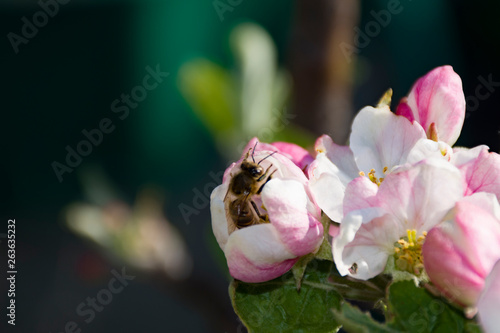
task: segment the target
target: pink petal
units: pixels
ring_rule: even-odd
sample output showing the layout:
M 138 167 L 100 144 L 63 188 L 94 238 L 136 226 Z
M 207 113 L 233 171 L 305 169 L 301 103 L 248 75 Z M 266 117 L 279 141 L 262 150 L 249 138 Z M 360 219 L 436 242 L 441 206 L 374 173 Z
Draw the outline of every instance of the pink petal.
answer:
M 380 205 L 399 219 L 404 225 L 404 229 L 416 229 L 419 234 L 423 231 L 427 231 L 440 222 L 448 210 L 452 208 L 458 200 L 462 199 L 464 186 L 459 170 L 447 162 L 439 159 L 429 159 L 412 166 L 402 167 L 388 175 L 379 188 L 377 195 Z
M 290 252 L 297 256 L 301 256 L 315 251 L 321 243 L 323 239 L 323 228 L 321 223 L 319 214 L 312 214 L 308 208 L 309 200 L 304 185 L 296 181 L 292 180 L 273 179 L 266 184 L 261 194 L 262 200 L 272 224 L 276 229 L 282 242 L 286 245 Z
M 283 154 L 287 155 L 300 169 L 305 170 L 315 159 L 310 155 L 308 151 L 301 147 L 297 145 L 292 143 L 282 142 L 275 142 L 270 145 L 275 147 Z
M 490 153 L 485 149 L 482 149 L 479 153 L 478 157 L 459 167 L 460 171 L 463 173 L 467 186 L 465 194 L 468 195 L 479 192 L 486 192 L 495 194 L 498 200 L 500 200 L 500 155 L 494 152 Z
M 295 255 L 289 252 L 286 247 L 280 240 L 280 236 L 274 227 L 270 224 L 260 224 L 237 230 L 231 234 L 226 245 L 225 252 L 230 274 L 236 279 L 251 283 L 264 282 L 280 276 L 289 270 L 295 263 L 298 259 Z
M 484 277 L 480 276 L 473 268 L 470 263 L 456 247 L 452 240 L 442 231 L 440 226 L 431 230 L 427 235 L 422 251 L 425 269 L 430 279 L 438 289 L 446 295 L 451 300 L 465 306 L 471 306 L 475 304 L 484 282 Z
M 408 104 L 408 99 L 407 97 L 403 97 L 400 101 L 399 105 L 397 106 L 396 113 L 398 115 L 404 116 L 405 117 L 412 122 L 415 121 L 415 117 L 412 110 L 411 109 Z
M 423 247 L 424 263 L 426 271 L 432 282 L 450 298 L 465 306 L 474 306 L 483 287 L 484 280 L 491 270 L 496 261 L 500 258 L 500 220 L 496 214 L 500 209 L 498 202 L 492 194 L 479 193 L 472 196 L 464 198 L 457 203 L 444 222 L 432 229 L 428 234 Z
M 500 304 L 500 259 L 494 266 L 491 272 L 486 279 L 485 286 L 477 304 L 479 320 L 485 332 L 486 333 L 493 333 L 498 332 L 498 328 L 500 327 L 500 318 L 499 314 Z
M 443 66 L 436 68 L 417 80 L 409 93 L 406 104 L 404 100 L 397 109 L 397 114 L 406 116 L 410 121 L 414 120 L 421 124 L 425 130 L 429 139 L 430 137 L 430 126 L 434 122 L 438 132 L 439 139 L 451 145 L 455 143 L 460 134 L 463 124 L 465 116 L 465 97 L 462 88 L 462 82 L 459 75 L 454 72 L 452 66 Z M 412 116 L 408 114 L 410 108 Z
M 376 195 L 378 191 L 378 186 L 367 178 L 363 176 L 355 179 L 349 183 L 346 189 L 345 194 L 343 205 L 343 211 L 345 215 L 353 211 L 370 207 L 376 207 Z

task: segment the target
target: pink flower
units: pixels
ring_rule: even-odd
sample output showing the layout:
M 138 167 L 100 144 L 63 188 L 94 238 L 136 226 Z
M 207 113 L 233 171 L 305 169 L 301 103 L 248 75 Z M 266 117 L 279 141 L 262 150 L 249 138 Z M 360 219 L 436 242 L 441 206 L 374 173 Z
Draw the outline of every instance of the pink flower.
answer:
M 488 193 L 477 193 L 460 200 L 441 223 L 429 232 L 423 246 L 424 265 L 431 282 L 450 299 L 464 306 L 473 307 L 477 304 L 479 296 L 484 286 L 486 277 L 490 274 L 494 265 L 500 258 L 500 206 L 495 196 Z
M 451 162 L 458 167 L 462 174 L 467 185 L 465 195 L 470 195 L 479 192 L 486 192 L 495 194 L 498 200 L 500 201 L 500 155 L 493 152 L 490 153 L 487 146 L 482 145 L 471 149 L 459 148 L 455 148 Z
M 459 171 L 449 163 L 440 159 L 428 159 L 415 164 L 401 167 L 389 174 L 379 187 L 365 177 L 359 177 L 347 185 L 344 203 L 344 217 L 340 225 L 339 235 L 333 239 L 332 248 L 334 260 L 340 275 L 349 275 L 358 279 L 367 280 L 383 272 L 390 257 L 393 255 L 397 270 L 406 272 L 419 276 L 422 272 L 423 266 L 421 262 L 421 244 L 425 238 L 426 232 L 439 223 L 448 211 L 463 196 L 463 184 Z
M 323 228 L 321 222 L 321 211 L 310 194 L 308 186 L 308 181 L 302 170 L 285 154 L 280 153 L 276 147 L 268 144 L 260 144 L 255 137 L 249 142 L 244 151 L 242 158 L 227 169 L 223 178 L 223 184 L 214 189 L 211 198 L 212 227 L 217 240 L 226 257 L 230 273 L 234 278 L 247 282 L 261 282 L 271 280 L 287 272 L 295 263 L 299 257 L 317 251 L 323 239 Z M 253 201 L 259 212 L 269 223 L 259 223 L 238 229 L 226 209 L 227 205 L 224 201 L 232 178 L 241 171 L 240 165 L 250 150 L 250 155 L 247 160 L 255 160 L 265 170 L 270 167 L 269 174 L 273 172 L 272 179 L 265 183 L 260 194 L 254 194 L 248 198 Z
M 353 122 L 349 147 L 336 145 L 327 135 L 321 136 L 316 142 L 315 148 L 318 153 L 315 160 L 308 169 L 311 188 L 319 205 L 332 221 L 340 222 L 344 216 L 343 205 L 345 189 L 348 183 L 360 175 L 364 175 L 373 182 L 379 185 L 390 172 L 399 166 L 408 163 L 415 163 L 426 158 L 436 157 L 440 159 L 449 159 L 452 149 L 444 143 L 428 140 L 422 127 L 418 123 L 409 121 L 405 117 L 396 115 L 386 106 L 376 108 L 368 106 L 362 109 L 355 118 Z
M 434 69 L 416 81 L 407 98 L 403 98 L 398 107 L 396 113 L 404 116 L 410 120 L 418 122 L 424 129 L 428 138 L 436 141 L 440 140 L 445 142 L 450 145 L 453 145 L 459 137 L 463 124 L 465 116 L 465 99 L 462 87 L 462 82 L 458 74 L 456 74 L 451 66 L 442 66 Z

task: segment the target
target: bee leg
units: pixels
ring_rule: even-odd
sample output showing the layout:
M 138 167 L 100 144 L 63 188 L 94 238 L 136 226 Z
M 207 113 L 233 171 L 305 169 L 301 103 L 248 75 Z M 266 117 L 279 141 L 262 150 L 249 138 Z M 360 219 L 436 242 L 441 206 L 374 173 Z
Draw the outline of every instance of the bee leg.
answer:
M 253 200 L 250 201 L 253 207 L 260 219 L 267 222 L 266 217 L 266 215 L 261 215 L 259 210 L 257 206 Z
M 257 194 L 260 194 L 262 191 L 265 184 L 267 184 L 267 182 L 271 180 L 272 176 L 276 171 L 277 169 L 275 170 L 270 174 L 265 182 L 259 189 L 257 192 Z M 268 170 L 269 170 L 269 167 L 264 175 L 264 176 L 266 175 Z

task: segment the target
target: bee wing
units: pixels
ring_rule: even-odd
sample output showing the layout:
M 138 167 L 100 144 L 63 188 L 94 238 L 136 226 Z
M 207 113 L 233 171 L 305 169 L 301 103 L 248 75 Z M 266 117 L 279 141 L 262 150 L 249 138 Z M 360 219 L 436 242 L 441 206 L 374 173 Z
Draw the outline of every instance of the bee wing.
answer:
M 250 194 L 243 196 L 238 196 L 231 193 L 227 193 L 225 203 L 226 218 L 228 222 L 228 233 L 230 234 L 237 229 L 259 223 L 260 218 L 258 214 L 254 208 L 251 203 Z M 250 212 L 252 216 L 252 221 L 248 223 L 241 224 L 242 221 L 237 219 L 242 216 L 243 210 L 246 212 Z M 237 207 L 242 210 L 242 211 L 235 212 L 233 208 Z
M 238 197 L 232 193 L 231 192 L 229 188 L 224 198 L 224 202 L 226 217 L 228 228 L 228 233 L 229 235 L 237 229 L 236 222 L 233 217 L 230 211 L 230 207 L 229 206 L 233 201 L 238 200 Z

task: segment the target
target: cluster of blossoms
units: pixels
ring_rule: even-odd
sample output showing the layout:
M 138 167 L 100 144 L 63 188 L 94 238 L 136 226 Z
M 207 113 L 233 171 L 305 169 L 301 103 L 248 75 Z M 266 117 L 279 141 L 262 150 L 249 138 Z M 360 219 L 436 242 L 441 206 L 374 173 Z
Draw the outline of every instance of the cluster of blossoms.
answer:
M 247 282 L 262 282 L 278 277 L 286 272 L 303 256 L 318 251 L 324 237 L 321 215 L 325 214 L 333 223 L 328 227 L 334 261 L 340 275 L 366 280 L 383 273 L 389 274 L 395 279 L 411 279 L 433 287 L 452 302 L 464 308 L 469 316 L 477 313 L 486 332 L 493 332 L 500 322 L 495 313 L 500 307 L 500 155 L 488 151 L 488 146 L 479 146 L 471 149 L 452 147 L 460 134 L 465 116 L 465 102 L 461 79 L 449 65 L 433 70 L 417 81 L 406 98 L 402 98 L 394 114 L 389 108 L 390 94 L 386 95 L 376 107 L 367 106 L 358 113 L 353 122 L 348 146 L 337 145 L 326 134 L 316 140 L 314 157 L 304 149 L 293 144 L 279 142 L 270 144 L 260 143 L 255 138 L 249 142 L 241 158 L 226 170 L 222 184 L 213 191 L 211 198 L 212 225 L 215 236 L 226 257 L 230 273 L 234 278 Z M 242 172 L 241 163 L 252 159 L 267 172 L 255 180 L 259 186 L 259 191 L 243 191 L 240 202 L 249 204 L 236 213 L 249 214 L 248 210 L 257 209 L 254 223 L 243 228 L 235 224 L 234 215 L 228 213 L 228 197 L 234 177 Z

